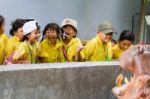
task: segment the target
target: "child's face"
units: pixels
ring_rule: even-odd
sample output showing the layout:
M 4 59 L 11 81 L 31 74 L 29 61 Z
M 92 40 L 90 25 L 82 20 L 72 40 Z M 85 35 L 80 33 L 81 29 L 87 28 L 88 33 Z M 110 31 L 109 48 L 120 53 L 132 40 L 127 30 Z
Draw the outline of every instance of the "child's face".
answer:
M 101 32 L 100 31 L 99 36 L 102 42 L 107 43 L 111 41 L 112 37 L 112 33 L 105 34 Z
M 5 26 L 5 23 L 3 23 L 0 28 L 0 34 L 4 32 L 5 28 L 4 30 Z
M 47 37 L 49 41 L 54 42 L 56 42 L 57 38 L 57 34 L 56 30 L 52 29 L 48 29 L 47 31 L 46 29 L 46 37 Z
M 132 42 L 128 40 L 123 40 L 119 42 L 119 45 L 121 49 L 125 51 L 126 50 L 132 45 Z
M 34 43 L 37 42 L 40 36 L 40 31 L 36 29 L 37 30 L 32 31 L 28 36 L 28 40 L 29 40 Z
M 23 30 L 23 28 L 22 27 L 18 29 L 15 33 L 16 36 L 20 38 L 21 41 L 24 35 Z
M 76 32 L 72 26 L 68 25 L 63 28 L 64 31 L 67 35 L 67 39 L 71 40 L 76 34 Z

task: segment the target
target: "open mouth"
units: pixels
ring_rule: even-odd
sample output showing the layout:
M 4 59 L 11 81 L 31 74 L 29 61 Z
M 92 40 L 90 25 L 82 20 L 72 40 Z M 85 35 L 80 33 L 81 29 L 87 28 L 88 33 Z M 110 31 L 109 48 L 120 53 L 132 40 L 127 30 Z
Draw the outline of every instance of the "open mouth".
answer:
M 64 33 L 64 36 L 68 37 L 69 35 L 69 33 Z
M 40 37 L 36 37 L 35 40 L 37 41 L 39 38 Z
M 56 39 L 56 37 L 51 37 L 48 39 Z

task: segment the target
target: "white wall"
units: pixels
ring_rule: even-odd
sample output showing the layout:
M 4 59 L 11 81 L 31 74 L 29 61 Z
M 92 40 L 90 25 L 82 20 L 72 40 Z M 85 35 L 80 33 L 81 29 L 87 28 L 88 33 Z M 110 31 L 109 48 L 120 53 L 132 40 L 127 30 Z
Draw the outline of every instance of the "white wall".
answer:
M 61 25 L 61 21 L 65 18 L 72 18 L 78 21 L 78 29 L 79 31 L 78 36 L 83 39 L 89 39 L 95 36 L 96 35 L 95 30 L 98 24 L 102 22 L 103 21 L 107 20 L 111 21 L 114 25 L 115 28 L 118 33 L 125 29 L 131 29 L 131 25 L 132 15 L 135 13 L 139 12 L 140 0 L 1 0 L 0 7 L 0 14 L 2 14 L 6 19 L 6 31 L 7 35 L 10 28 L 10 23 L 17 18 L 32 18 L 38 21 L 42 27 L 43 28 L 47 23 L 52 22 L 56 22 Z

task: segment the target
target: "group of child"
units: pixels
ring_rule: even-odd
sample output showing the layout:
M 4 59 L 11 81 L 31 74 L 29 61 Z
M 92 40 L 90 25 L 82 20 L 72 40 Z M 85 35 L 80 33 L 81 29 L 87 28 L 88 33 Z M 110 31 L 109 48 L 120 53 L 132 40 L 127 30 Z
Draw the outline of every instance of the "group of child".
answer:
M 27 22 L 23 19 L 17 19 L 12 23 L 12 27 L 9 34 L 13 36 L 9 39 L 5 33 L 4 34 L 5 21 L 4 17 L 0 14 L 0 47 L 1 45 L 0 54 L 0 64 L 24 64 L 47 63 L 66 62 L 87 61 L 105 61 L 114 60 L 118 59 L 125 50 L 132 46 L 132 45 L 134 41 L 134 35 L 131 31 L 127 30 L 123 31 L 120 35 L 120 37 L 117 43 L 113 46 L 111 42 L 114 31 L 112 24 L 109 22 L 103 22 L 98 26 L 97 31 L 96 37 L 88 41 L 84 47 L 79 37 L 78 39 L 77 37 L 77 33 L 78 31 L 77 26 L 77 22 L 73 19 L 68 18 L 63 20 L 60 28 L 57 23 L 48 23 L 43 30 L 42 39 L 39 43 L 40 31 L 40 27 L 37 21 L 27 21 Z

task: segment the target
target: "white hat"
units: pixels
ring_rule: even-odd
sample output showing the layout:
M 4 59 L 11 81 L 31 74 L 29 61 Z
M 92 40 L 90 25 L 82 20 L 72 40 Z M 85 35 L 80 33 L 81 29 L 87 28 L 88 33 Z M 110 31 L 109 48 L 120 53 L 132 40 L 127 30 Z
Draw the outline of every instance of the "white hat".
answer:
M 35 30 L 36 28 L 37 30 L 37 26 L 36 23 L 38 22 L 34 21 L 30 21 L 26 22 L 23 26 L 23 30 L 24 34 L 25 35 Z
M 73 26 L 77 31 L 77 22 L 75 20 L 68 18 L 67 18 L 63 20 L 61 26 L 62 27 L 64 27 L 65 25 L 69 25 Z

